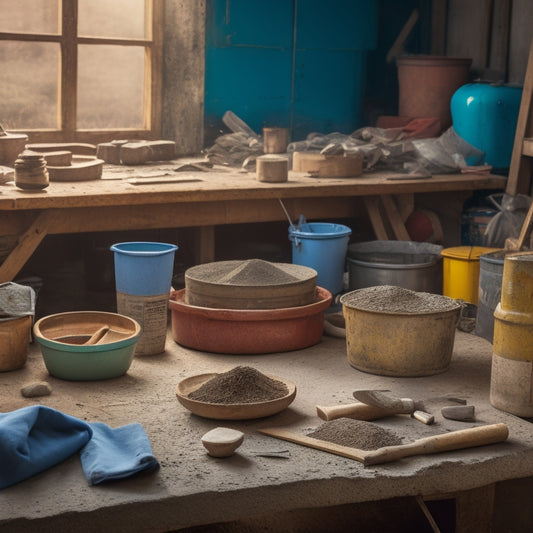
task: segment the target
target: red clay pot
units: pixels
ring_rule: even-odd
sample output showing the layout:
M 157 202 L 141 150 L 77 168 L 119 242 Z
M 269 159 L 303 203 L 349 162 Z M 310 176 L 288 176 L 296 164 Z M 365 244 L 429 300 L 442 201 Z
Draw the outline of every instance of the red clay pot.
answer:
M 232 354 L 256 354 L 291 351 L 305 348 L 318 343 L 321 339 L 323 331 L 324 310 L 330 306 L 332 294 L 324 288 L 317 287 L 317 294 L 315 303 L 302 306 L 281 309 L 249 310 L 219 309 L 193 306 L 185 303 L 185 289 L 170 292 L 169 306 L 171 311 L 172 329 L 174 340 L 181 345 L 201 351 Z
M 450 107 L 451 98 L 457 89 L 468 82 L 469 70 L 472 60 L 468 58 L 461 58 L 442 56 L 420 55 L 418 56 L 405 56 L 397 59 L 399 87 L 399 115 L 414 118 L 424 118 L 435 117 L 440 119 L 441 130 L 446 130 L 452 123 Z

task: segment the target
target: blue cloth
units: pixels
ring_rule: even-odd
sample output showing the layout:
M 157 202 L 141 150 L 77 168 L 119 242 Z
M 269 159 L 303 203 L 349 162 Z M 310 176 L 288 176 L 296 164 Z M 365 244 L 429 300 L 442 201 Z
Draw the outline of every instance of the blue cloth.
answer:
M 152 471 L 158 468 L 159 464 L 157 460 L 152 454 L 150 443 L 142 425 L 135 423 L 113 429 L 103 423 L 91 423 L 93 434 L 91 439 L 80 452 L 81 464 L 89 484 L 94 485 L 105 481 L 124 478 L 144 470 Z
M 81 450 L 82 466 L 87 480 L 90 485 L 113 479 L 125 478 L 142 470 L 153 470 L 159 466 L 152 452 L 148 438 L 140 424 L 133 424 L 113 429 L 101 423 L 89 423 L 48 407 L 38 405 L 26 407 L 9 413 L 0 413 L 0 490 L 26 479 L 59 463 Z

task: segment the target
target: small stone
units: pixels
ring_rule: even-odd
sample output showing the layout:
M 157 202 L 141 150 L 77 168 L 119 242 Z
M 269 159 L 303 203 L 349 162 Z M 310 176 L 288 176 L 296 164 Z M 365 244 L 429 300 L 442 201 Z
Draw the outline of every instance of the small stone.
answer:
M 21 389 L 22 396 L 29 398 L 33 397 L 46 396 L 51 394 L 52 390 L 51 386 L 47 382 L 43 381 L 44 382 L 37 382 L 26 385 Z

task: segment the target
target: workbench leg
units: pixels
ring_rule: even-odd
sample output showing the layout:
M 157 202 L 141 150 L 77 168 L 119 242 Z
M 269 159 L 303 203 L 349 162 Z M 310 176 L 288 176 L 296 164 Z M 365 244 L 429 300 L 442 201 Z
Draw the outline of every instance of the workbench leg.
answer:
M 195 242 L 194 255 L 196 264 L 200 264 L 212 262 L 215 260 L 215 226 L 202 226 L 194 229 L 197 235 Z
M 381 199 L 385 208 L 385 212 L 387 213 L 392 229 L 397 240 L 402 240 L 409 241 L 410 237 L 405 227 L 404 222 L 396 205 L 392 196 L 390 195 L 382 195 Z
M 365 196 L 364 201 L 374 232 L 377 240 L 382 240 L 390 240 L 389 239 L 380 210 L 380 200 L 378 196 Z
M 495 484 L 486 486 L 460 493 L 456 497 L 456 533 L 490 533 L 492 529 L 495 494 Z
M 51 221 L 56 214 L 54 210 L 50 210 L 40 213 L 31 225 L 20 237 L 16 246 L 0 266 L 0 283 L 11 281 L 20 271 L 47 234 L 50 228 Z

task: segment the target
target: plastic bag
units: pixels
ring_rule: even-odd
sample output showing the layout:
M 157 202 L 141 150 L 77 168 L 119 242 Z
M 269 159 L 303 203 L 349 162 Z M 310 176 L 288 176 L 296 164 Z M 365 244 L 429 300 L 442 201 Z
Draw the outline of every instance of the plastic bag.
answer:
M 484 153 L 473 146 L 459 136 L 451 126 L 450 128 L 437 138 L 433 138 L 417 140 L 412 141 L 418 153 L 415 164 L 419 165 L 421 170 L 425 171 L 431 174 L 439 173 L 443 174 L 456 172 L 467 166 L 466 161 L 467 158 L 481 164 L 484 159 Z M 415 171 L 414 166 L 410 170 Z
M 526 215 L 532 200 L 529 196 L 521 194 L 515 195 L 511 195 L 504 193 L 489 195 L 488 199 L 496 206 L 499 211 L 488 223 L 483 237 L 484 245 L 489 247 L 504 248 L 506 238 L 518 238 Z M 529 242 L 524 244 L 528 246 Z

